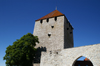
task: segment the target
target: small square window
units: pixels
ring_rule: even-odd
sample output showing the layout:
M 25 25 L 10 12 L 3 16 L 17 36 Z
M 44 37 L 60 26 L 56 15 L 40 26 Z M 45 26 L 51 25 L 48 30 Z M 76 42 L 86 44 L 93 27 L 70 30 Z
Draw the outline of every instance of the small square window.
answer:
M 49 22 L 49 18 L 47 18 L 47 22 Z
M 57 21 L 57 17 L 55 17 L 55 21 Z
M 66 29 L 69 30 L 69 28 Z
M 72 34 L 72 32 L 69 33 Z
M 41 25 L 43 21 L 44 20 L 40 20 Z
M 51 26 L 51 28 L 54 28 L 54 26 Z
M 49 38 L 51 35 L 52 34 L 48 34 Z

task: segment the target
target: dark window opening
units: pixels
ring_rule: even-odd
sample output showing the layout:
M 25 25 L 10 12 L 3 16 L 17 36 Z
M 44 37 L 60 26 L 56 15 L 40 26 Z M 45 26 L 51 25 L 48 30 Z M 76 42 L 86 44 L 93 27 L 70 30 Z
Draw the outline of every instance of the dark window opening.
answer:
M 72 32 L 69 33 L 72 34 Z
M 57 17 L 55 17 L 55 21 L 57 21 Z
M 41 25 L 43 22 L 43 20 L 40 20 Z
M 48 34 L 49 38 L 51 35 L 52 34 Z
M 47 18 L 47 22 L 49 22 L 49 18 Z
M 66 29 L 69 30 L 69 28 Z
M 53 28 L 54 28 L 54 26 L 50 26 Z

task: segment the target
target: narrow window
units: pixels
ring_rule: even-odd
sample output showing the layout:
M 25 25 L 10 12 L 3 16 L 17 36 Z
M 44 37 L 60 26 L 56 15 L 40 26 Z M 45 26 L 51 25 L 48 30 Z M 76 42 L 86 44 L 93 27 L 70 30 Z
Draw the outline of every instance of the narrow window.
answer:
M 72 34 L 72 32 L 69 33 Z
M 55 17 L 55 22 L 57 19 L 57 17 Z
M 54 26 L 51 26 L 51 28 L 54 28 Z
M 69 28 L 66 29 L 69 30 Z
M 43 21 L 44 20 L 40 20 L 41 25 Z
M 48 34 L 49 38 L 51 35 L 52 34 Z
M 49 18 L 47 18 L 47 22 L 49 22 Z

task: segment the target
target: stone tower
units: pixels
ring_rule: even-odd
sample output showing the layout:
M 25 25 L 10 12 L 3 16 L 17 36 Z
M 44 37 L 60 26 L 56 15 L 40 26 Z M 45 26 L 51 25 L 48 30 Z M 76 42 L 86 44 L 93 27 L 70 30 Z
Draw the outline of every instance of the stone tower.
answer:
M 54 11 L 41 18 L 37 20 L 36 20 L 34 29 L 34 33 L 32 33 L 36 36 L 38 36 L 39 40 L 40 43 L 36 45 L 36 48 L 38 48 L 38 52 L 35 54 L 36 56 L 33 61 L 34 61 L 34 62 L 33 66 L 74 66 L 78 63 L 76 63 L 79 58 L 83 56 L 88 58 L 88 59 L 92 61 L 93 64 L 91 65 L 95 66 L 99 66 L 100 64 L 100 44 L 98 44 L 86 46 L 79 47 L 73 48 L 70 47 L 73 47 L 73 28 L 64 14 L 63 14 L 57 10 L 54 10 Z M 70 49 L 67 49 L 65 48 L 69 48 Z M 41 51 L 46 51 L 44 52 Z M 86 65 L 88 65 L 87 63 Z
M 45 51 L 62 50 L 60 49 L 63 49 L 73 47 L 73 28 L 64 14 L 63 14 L 57 10 L 54 10 L 54 11 L 48 14 L 41 18 L 36 20 L 35 22 L 34 33 L 32 33 L 36 36 L 38 36 L 39 40 L 40 43 L 36 45 L 36 48 L 41 48 Z

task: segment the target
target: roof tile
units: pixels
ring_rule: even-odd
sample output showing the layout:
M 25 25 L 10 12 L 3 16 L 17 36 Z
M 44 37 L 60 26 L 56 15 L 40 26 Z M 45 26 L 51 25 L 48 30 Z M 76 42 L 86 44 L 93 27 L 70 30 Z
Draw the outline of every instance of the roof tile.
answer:
M 85 58 L 84 61 L 89 61 L 89 59 L 87 58 Z
M 41 18 L 36 20 L 36 21 L 44 19 L 53 17 L 65 15 L 63 14 L 57 10 L 54 10 L 54 11 L 46 15 Z

